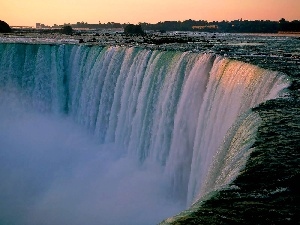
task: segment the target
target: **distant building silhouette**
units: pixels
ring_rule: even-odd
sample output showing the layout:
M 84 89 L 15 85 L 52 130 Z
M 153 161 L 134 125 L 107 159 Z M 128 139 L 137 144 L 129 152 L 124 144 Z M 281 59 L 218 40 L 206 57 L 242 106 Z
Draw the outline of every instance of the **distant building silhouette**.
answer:
M 218 26 L 216 25 L 206 25 L 202 26 L 192 26 L 192 29 L 202 30 L 203 29 L 218 29 Z

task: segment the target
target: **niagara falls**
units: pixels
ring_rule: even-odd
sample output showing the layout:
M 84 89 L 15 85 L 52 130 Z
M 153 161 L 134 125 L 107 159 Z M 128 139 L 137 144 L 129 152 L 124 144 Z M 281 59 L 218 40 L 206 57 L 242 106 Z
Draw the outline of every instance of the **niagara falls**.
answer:
M 273 99 L 286 97 L 290 79 L 283 73 L 265 69 L 246 63 L 207 53 L 150 50 L 133 47 L 108 47 L 62 44 L 1 43 L 0 48 L 0 106 L 1 192 L 0 217 L 4 224 L 90 224 L 156 224 L 185 210 L 223 189 L 235 190 L 240 187 L 232 184 L 244 168 L 250 156 L 256 150 L 254 145 L 259 127 L 263 122 L 258 112 L 252 110 L 260 104 Z
M 211 0 L 189 1 L 158 0 L 64 1 L 59 0 L 31 1 L 8 0 L 0 2 L 0 225 L 292 225 L 300 224 L 300 6 L 300 1 L 292 0 L 229 0 L 223 1 Z

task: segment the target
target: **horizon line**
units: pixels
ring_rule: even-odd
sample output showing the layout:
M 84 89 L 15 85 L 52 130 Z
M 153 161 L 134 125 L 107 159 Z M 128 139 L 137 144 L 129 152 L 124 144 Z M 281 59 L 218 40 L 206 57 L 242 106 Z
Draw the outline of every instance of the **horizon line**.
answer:
M 112 21 L 101 23 L 100 22 L 99 20 L 99 23 L 90 23 L 86 21 L 78 21 L 74 23 L 68 23 L 64 22 L 63 24 L 58 24 L 54 23 L 52 26 L 56 25 L 58 26 L 65 25 L 75 25 L 78 23 L 94 24 L 107 24 L 111 23 L 124 24 L 141 24 L 145 23 L 150 24 L 156 24 L 166 22 L 182 22 L 191 20 L 192 21 L 205 21 L 209 23 L 217 22 L 221 22 L 226 21 L 224 22 L 243 21 L 263 21 L 278 22 L 282 19 L 283 19 L 288 22 L 299 21 L 300 21 L 300 19 L 290 20 L 286 20 L 283 16 L 282 18 L 278 20 L 262 19 L 258 19 L 252 20 L 240 18 L 241 19 L 228 20 L 222 19 L 224 20 L 216 20 L 210 21 L 203 19 L 196 20 L 196 19 L 175 20 L 168 20 L 160 21 L 155 23 L 145 22 L 132 23 L 128 22 L 116 22 Z M 46 24 L 41 22 L 36 22 L 35 25 L 9 25 L 12 27 L 34 27 L 37 23 L 42 24 L 46 26 L 51 26 L 51 25 Z

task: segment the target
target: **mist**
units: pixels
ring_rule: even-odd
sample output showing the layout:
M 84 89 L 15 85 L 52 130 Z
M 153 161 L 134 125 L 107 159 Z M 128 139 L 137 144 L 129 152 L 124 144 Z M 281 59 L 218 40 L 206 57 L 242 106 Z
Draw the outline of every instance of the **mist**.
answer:
M 22 96 L 17 91 L 11 92 L 0 90 L 0 219 L 0 224 L 29 225 L 61 225 L 70 224 L 75 225 L 86 224 L 90 225 L 141 224 L 145 225 L 156 224 L 162 220 L 181 211 L 184 207 L 168 197 L 168 190 L 161 166 L 149 164 L 141 165 L 126 155 L 126 150 L 114 144 L 101 145 L 93 135 L 66 116 L 43 113 L 34 109 L 29 100 Z

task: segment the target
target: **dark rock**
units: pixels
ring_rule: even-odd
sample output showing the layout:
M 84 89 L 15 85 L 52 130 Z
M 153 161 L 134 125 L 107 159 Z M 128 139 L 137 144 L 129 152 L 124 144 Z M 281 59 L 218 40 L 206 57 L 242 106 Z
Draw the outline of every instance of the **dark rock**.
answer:
M 9 25 L 5 22 L 0 20 L 0 33 L 8 33 L 12 32 L 12 30 Z

